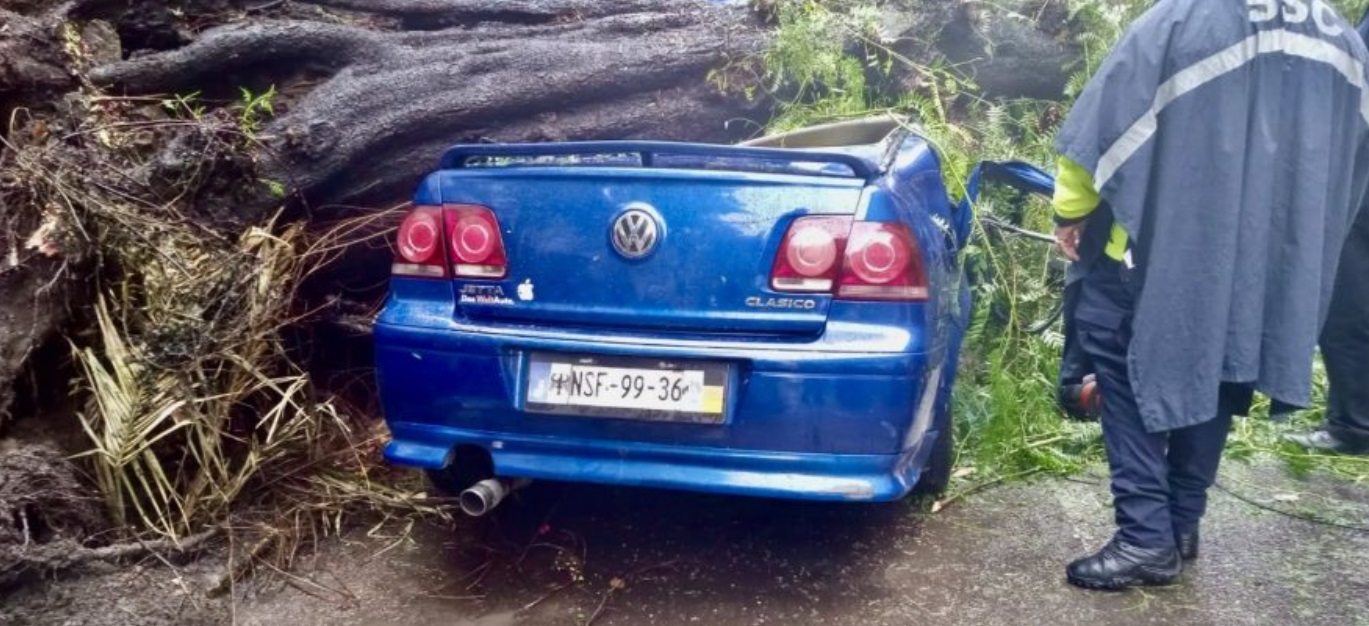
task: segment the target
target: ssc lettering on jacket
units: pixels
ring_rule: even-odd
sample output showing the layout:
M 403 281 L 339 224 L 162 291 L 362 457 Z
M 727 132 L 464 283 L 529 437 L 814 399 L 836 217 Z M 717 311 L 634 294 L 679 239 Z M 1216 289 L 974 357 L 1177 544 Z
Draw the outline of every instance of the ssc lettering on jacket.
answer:
M 1281 15 L 1285 22 L 1291 24 L 1302 24 L 1310 18 L 1322 34 L 1329 37 L 1340 36 L 1345 30 L 1336 18 L 1335 10 L 1324 0 L 1313 0 L 1309 3 L 1303 0 L 1247 0 L 1250 22 L 1257 24 L 1271 21 Z

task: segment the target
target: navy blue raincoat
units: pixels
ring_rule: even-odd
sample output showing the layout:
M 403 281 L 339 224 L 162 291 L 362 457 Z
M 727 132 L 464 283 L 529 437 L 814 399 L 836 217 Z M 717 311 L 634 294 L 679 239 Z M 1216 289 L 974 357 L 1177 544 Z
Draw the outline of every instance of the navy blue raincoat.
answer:
M 1312 359 L 1347 229 L 1364 201 L 1369 178 L 1369 54 L 1356 30 L 1322 0 L 1161 0 L 1129 29 L 1077 101 L 1058 136 L 1059 152 L 1093 172 L 1095 185 L 1132 241 L 1128 256 L 1139 289 L 1128 358 L 1132 384 L 1146 429 L 1156 432 L 1202 423 L 1216 414 L 1221 383 L 1246 384 L 1292 406 L 1309 404 Z

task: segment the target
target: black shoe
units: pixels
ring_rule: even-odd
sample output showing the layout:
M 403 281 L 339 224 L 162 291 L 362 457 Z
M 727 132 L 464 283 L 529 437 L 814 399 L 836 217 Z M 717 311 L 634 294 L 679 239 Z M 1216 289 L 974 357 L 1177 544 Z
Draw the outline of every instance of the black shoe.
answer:
M 1137 585 L 1166 585 L 1171 583 L 1181 574 L 1182 562 L 1177 549 L 1146 549 L 1115 539 L 1105 546 L 1096 554 L 1076 560 L 1067 566 L 1067 580 L 1075 586 L 1103 590 L 1120 590 Z
M 1307 433 L 1289 433 L 1282 436 L 1286 440 L 1310 449 L 1335 453 L 1355 455 L 1369 455 L 1369 446 L 1359 446 L 1343 440 L 1323 429 Z
M 1189 561 L 1196 559 L 1199 555 L 1199 548 L 1200 538 L 1198 529 L 1188 531 L 1181 531 L 1176 534 L 1176 543 L 1178 551 L 1182 560 Z

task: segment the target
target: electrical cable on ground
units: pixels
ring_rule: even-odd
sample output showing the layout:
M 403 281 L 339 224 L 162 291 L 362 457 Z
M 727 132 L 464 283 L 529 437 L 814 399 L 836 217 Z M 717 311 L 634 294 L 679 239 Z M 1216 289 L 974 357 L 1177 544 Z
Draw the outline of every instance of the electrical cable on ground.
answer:
M 1285 510 L 1260 502 L 1242 494 L 1238 493 L 1223 485 L 1220 481 L 1216 481 L 1213 486 L 1241 502 L 1256 508 L 1306 522 L 1346 530 L 1369 533 L 1369 526 L 1360 526 L 1333 521 Z M 1073 477 L 1065 477 L 1066 481 L 1097 486 L 1108 479 L 1089 475 L 1095 480 Z
M 1231 490 L 1219 482 L 1214 482 L 1214 486 L 1238 500 L 1256 508 L 1310 523 L 1359 532 L 1369 532 L 1369 526 L 1361 526 L 1342 523 L 1331 520 L 1320 519 L 1312 516 L 1296 513 L 1265 504 Z

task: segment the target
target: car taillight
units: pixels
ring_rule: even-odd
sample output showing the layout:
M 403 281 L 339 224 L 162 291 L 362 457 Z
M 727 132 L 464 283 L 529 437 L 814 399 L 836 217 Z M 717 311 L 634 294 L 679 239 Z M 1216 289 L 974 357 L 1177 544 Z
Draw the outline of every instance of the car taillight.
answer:
M 876 222 L 853 222 L 851 217 L 814 216 L 797 219 L 787 231 L 775 259 L 770 280 L 771 288 L 779 292 L 835 293 L 838 298 L 846 300 L 916 301 L 928 299 L 928 282 L 920 249 L 911 232 L 903 224 Z
M 419 206 L 407 215 L 398 229 L 397 238 L 398 257 L 392 265 L 392 273 L 396 275 L 435 278 L 442 278 L 446 276 L 446 254 L 443 248 L 442 213 L 438 207 Z
M 498 221 L 489 208 L 472 205 L 444 205 L 444 213 L 452 256 L 453 272 L 458 277 L 489 279 L 503 278 L 507 273 L 507 260 Z
M 852 227 L 837 288 L 837 298 L 851 300 L 890 300 L 907 301 L 924 300 L 929 297 L 928 280 L 920 249 L 915 238 L 905 225 L 894 223 L 871 222 L 855 222 Z
M 394 275 L 431 278 L 447 278 L 449 269 L 455 277 L 486 279 L 499 279 L 507 275 L 507 260 L 498 221 L 490 209 L 477 205 L 446 204 L 441 207 L 419 206 L 406 216 L 399 228 L 396 241 L 398 256 L 391 267 Z
M 784 238 L 771 271 L 771 287 L 777 291 L 794 292 L 830 292 L 837 278 L 841 256 L 851 224 L 851 217 L 836 217 L 816 216 L 799 218 L 791 225 Z

